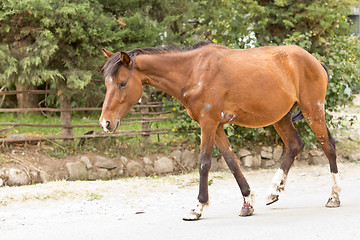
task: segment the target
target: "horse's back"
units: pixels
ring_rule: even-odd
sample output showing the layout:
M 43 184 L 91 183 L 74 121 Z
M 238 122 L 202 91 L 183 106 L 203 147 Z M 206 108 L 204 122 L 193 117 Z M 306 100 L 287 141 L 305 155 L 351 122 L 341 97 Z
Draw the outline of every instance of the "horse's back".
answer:
M 213 57 L 221 60 L 216 63 L 217 73 L 210 78 L 211 88 L 217 89 L 218 93 L 224 96 L 223 107 L 224 111 L 233 113 L 238 116 L 235 120 L 238 125 L 250 127 L 258 127 L 272 124 L 280 120 L 292 107 L 294 103 L 299 101 L 301 86 L 309 86 L 309 82 L 314 81 L 309 74 L 319 75 L 318 71 L 319 63 L 311 54 L 297 46 L 281 46 L 277 47 L 264 47 L 251 49 L 235 50 L 220 48 L 213 48 L 212 58 Z

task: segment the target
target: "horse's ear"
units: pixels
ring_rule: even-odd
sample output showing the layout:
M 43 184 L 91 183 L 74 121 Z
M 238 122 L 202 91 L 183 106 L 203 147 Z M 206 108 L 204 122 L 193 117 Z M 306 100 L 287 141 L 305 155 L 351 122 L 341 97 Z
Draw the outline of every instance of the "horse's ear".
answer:
M 114 54 L 112 52 L 108 51 L 104 48 L 102 48 L 102 50 L 104 54 L 107 58 L 109 58 Z
M 130 56 L 125 52 L 121 52 L 121 60 L 125 65 L 129 65 L 131 60 Z

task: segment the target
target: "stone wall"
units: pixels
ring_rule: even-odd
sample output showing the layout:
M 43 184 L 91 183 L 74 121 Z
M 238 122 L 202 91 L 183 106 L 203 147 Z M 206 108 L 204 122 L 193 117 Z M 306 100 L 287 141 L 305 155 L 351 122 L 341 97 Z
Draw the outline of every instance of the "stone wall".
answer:
M 21 156 L 17 156 L 17 163 L 2 164 L 0 167 L 0 185 L 15 186 L 38 183 L 57 180 L 107 180 L 122 177 L 145 176 L 153 175 L 176 174 L 190 172 L 196 170 L 198 165 L 199 153 L 193 150 L 177 150 L 166 156 L 153 156 L 143 157 L 136 159 L 129 159 L 123 156 L 111 159 L 96 155 L 92 153 L 71 156 L 63 159 L 52 159 L 48 157 L 43 158 L 35 163 L 29 163 L 29 161 L 19 161 Z M 282 146 L 267 146 L 259 147 L 253 150 L 243 148 L 239 149 L 236 153 L 240 161 L 241 166 L 246 169 L 269 168 L 279 167 L 281 157 L 284 151 Z M 297 158 L 294 165 L 305 164 L 311 165 L 316 164 L 328 164 L 328 160 L 321 151 L 313 149 L 304 149 Z M 228 171 L 228 168 L 223 158 L 219 157 L 212 160 L 212 171 Z M 360 160 L 360 153 L 349 157 L 351 161 L 356 161 Z

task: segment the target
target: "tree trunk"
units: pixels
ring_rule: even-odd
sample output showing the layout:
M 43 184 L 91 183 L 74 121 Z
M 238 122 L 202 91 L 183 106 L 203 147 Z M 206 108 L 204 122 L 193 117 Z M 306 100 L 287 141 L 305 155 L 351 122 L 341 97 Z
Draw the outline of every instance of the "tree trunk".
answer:
M 38 104 L 38 95 L 29 93 L 21 93 L 17 94 L 17 104 L 18 108 L 36 108 Z M 17 91 L 26 90 L 36 90 L 36 86 L 33 85 L 23 86 L 19 84 L 16 84 L 16 89 Z
M 72 122 L 71 117 L 72 117 L 71 113 L 72 114 L 71 110 L 67 111 L 61 111 L 61 124 L 64 126 L 64 125 L 71 126 Z M 63 109 L 70 109 L 71 107 L 71 101 L 70 97 L 66 96 L 61 96 L 60 99 L 60 108 Z M 71 127 L 62 127 L 62 136 L 65 137 L 72 137 L 73 135 L 73 130 Z M 62 143 L 67 144 L 73 141 L 74 140 L 70 140 L 64 139 Z

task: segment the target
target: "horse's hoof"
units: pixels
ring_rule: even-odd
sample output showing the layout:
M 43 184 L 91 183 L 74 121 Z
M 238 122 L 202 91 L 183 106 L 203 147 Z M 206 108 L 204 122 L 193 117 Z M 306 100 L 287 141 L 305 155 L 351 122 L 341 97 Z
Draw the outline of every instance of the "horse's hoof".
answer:
M 279 200 L 279 195 L 278 195 L 271 194 L 267 196 L 266 199 L 266 205 L 269 205 Z
M 186 221 L 196 221 L 200 219 L 201 215 L 200 213 L 196 213 L 194 209 L 190 211 L 187 216 L 183 217 L 183 220 Z
M 335 197 L 330 197 L 326 205 L 325 206 L 329 208 L 335 208 L 340 206 L 340 199 Z
M 254 211 L 254 210 L 253 206 L 249 205 L 251 204 L 245 203 L 244 204 L 239 215 L 239 216 L 246 217 L 244 216 L 249 216 L 253 215 Z

